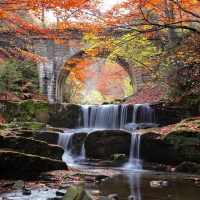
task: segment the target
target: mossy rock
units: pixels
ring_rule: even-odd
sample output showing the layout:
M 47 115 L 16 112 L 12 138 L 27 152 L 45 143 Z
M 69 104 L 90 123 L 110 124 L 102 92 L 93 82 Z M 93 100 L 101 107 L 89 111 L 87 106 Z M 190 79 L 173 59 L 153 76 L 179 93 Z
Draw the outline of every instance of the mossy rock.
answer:
M 27 154 L 16 152 L 7 151 L 3 150 L 0 150 L 0 163 L 1 163 L 0 167 L 0 171 L 31 171 L 40 172 L 54 170 L 67 170 L 68 168 L 66 164 L 64 162 L 56 160 L 43 157 L 41 157 L 34 155 Z
M 147 132 L 143 134 L 141 134 L 141 140 L 144 139 L 155 139 L 161 137 L 161 134 L 160 133 L 152 132 Z
M 14 126 L 20 129 L 17 130 L 21 131 L 19 130 L 21 129 L 24 130 L 35 130 L 35 131 L 39 130 L 43 128 L 45 128 L 46 124 L 45 123 L 35 122 L 12 122 L 11 125 L 13 125 L 14 128 Z
M 90 195 L 80 186 L 70 186 L 62 199 L 63 200 L 91 200 L 93 199 L 91 195 Z
M 76 126 L 78 122 L 79 117 L 80 107 L 79 105 L 64 103 L 60 104 L 61 103 L 54 103 L 53 105 L 52 103 L 53 110 L 53 114 L 50 115 L 50 120 L 49 118 L 48 124 L 54 127 L 63 127 L 72 128 L 76 127 Z
M 86 138 L 84 143 L 85 145 L 86 155 L 87 157 L 98 158 L 110 157 L 112 155 L 118 153 L 118 154 L 122 154 L 129 155 L 130 151 L 131 135 L 131 133 L 126 131 L 118 130 L 105 130 L 101 131 L 96 131 L 89 134 Z
M 53 114 L 53 109 L 52 104 L 51 104 L 47 102 L 32 100 L 27 100 L 23 101 L 19 104 L 18 109 L 19 116 L 18 117 L 18 121 L 23 121 L 21 122 L 27 121 L 31 121 L 34 119 L 35 119 L 39 122 L 46 123 L 49 121 L 50 115 L 51 114 Z
M 12 149 L 19 152 L 29 154 L 36 155 L 53 159 L 62 160 L 62 156 L 64 152 L 63 148 L 61 146 L 55 145 L 50 145 L 45 142 L 37 140 L 29 139 L 30 138 L 16 137 L 4 137 L 2 143 L 2 148 L 7 148 Z
M 171 144 L 172 144 L 176 147 L 180 146 L 184 146 L 200 144 L 200 132 L 195 131 L 187 129 L 178 129 L 180 130 L 176 130 L 169 133 L 164 137 L 164 140 L 170 143 Z
M 7 128 L 7 124 L 4 124 L 0 123 L 0 130 L 6 129 Z
M 0 100 L 0 104 L 4 105 L 5 107 L 5 111 L 1 113 L 8 123 L 12 122 L 16 115 L 17 116 L 19 114 L 18 111 L 18 106 L 20 102 L 15 102 L 3 100 Z
M 25 122 L 22 127 L 22 129 L 29 130 L 36 130 L 36 131 L 41 129 L 45 127 L 46 125 L 47 124 L 36 122 Z
M 47 102 L 43 102 L 37 101 L 36 106 L 36 111 L 35 116 L 37 121 L 45 123 L 48 123 L 50 119 L 50 115 L 53 114 L 53 108 L 52 104 L 51 104 Z
M 200 163 L 200 132 L 195 131 L 191 130 L 184 129 L 180 129 L 171 132 L 164 137 L 163 139 L 164 141 L 172 146 L 169 152 L 169 155 L 171 155 L 171 159 L 174 160 L 175 164 L 179 164 L 182 162 L 186 161 L 191 162 Z
M 184 162 L 180 164 L 176 167 L 176 171 L 180 172 L 195 173 L 200 173 L 200 165 L 192 162 Z
M 19 116 L 18 117 L 18 121 L 24 122 L 27 121 L 33 121 L 31 120 L 35 118 L 36 105 L 35 107 L 36 103 L 34 100 L 26 100 L 24 101 L 23 101 L 19 104 L 18 109 Z
M 39 132 L 35 132 L 33 135 L 34 139 L 44 141 L 49 144 L 58 144 L 59 132 L 51 131 L 41 131 Z
M 121 160 L 126 159 L 126 158 L 125 154 L 113 154 L 110 159 L 113 161 L 117 161 Z

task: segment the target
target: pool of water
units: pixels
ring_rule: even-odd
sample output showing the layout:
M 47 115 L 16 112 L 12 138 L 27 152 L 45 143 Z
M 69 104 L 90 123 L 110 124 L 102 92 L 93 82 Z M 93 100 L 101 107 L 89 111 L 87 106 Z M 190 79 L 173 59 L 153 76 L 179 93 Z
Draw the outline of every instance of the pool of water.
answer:
M 127 200 L 130 195 L 137 197 L 133 200 L 200 200 L 200 182 L 192 182 L 181 180 L 185 176 L 191 176 L 195 177 L 195 174 L 169 173 L 161 173 L 149 171 L 145 171 L 141 170 L 139 171 L 129 170 L 125 169 L 127 170 L 122 170 L 122 173 L 114 176 L 108 179 L 103 180 L 98 182 L 81 183 L 80 185 L 86 190 L 90 192 L 94 195 L 107 196 L 110 194 L 118 194 L 120 200 Z M 56 196 L 56 190 L 51 190 L 46 191 L 32 191 L 32 194 L 29 196 L 24 195 L 20 192 L 11 193 L 7 194 L 0 194 L 0 200 L 4 197 L 8 199 L 33 200 L 45 200 Z M 153 187 L 149 186 L 151 181 L 158 181 L 160 180 L 169 182 L 164 186 Z
M 188 174 L 163 173 L 158 173 L 143 171 L 137 172 L 129 170 L 128 172 L 127 170 L 122 172 L 122 174 L 116 175 L 109 179 L 104 180 L 100 182 L 94 183 L 84 183 L 82 186 L 87 189 L 99 190 L 101 192 L 97 195 L 106 196 L 110 194 L 118 194 L 120 200 L 127 200 L 128 196 L 132 195 L 133 196 L 138 197 L 134 200 L 200 200 L 200 183 L 196 182 L 183 181 L 182 178 L 184 176 L 188 176 Z M 152 187 L 150 186 L 150 182 L 154 180 L 157 181 L 161 180 L 169 182 L 166 186 Z M 190 175 L 193 176 L 195 175 Z

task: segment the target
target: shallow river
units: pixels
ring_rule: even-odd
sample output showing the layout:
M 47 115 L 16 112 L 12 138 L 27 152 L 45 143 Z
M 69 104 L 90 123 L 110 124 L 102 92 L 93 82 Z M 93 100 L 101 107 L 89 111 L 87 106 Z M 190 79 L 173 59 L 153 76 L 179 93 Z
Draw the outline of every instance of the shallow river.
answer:
M 118 194 L 120 200 L 127 200 L 129 195 L 136 196 L 135 200 L 200 200 L 200 183 L 196 182 L 183 181 L 181 178 L 184 176 L 190 176 L 189 174 L 184 174 L 178 173 L 180 174 L 170 173 L 157 173 L 146 171 L 137 171 L 137 172 L 129 170 L 125 170 L 120 174 L 112 177 L 108 179 L 103 180 L 99 182 L 91 183 L 87 183 L 81 184 L 82 187 L 90 192 L 94 195 L 94 194 L 102 196 L 107 196 L 110 194 Z M 0 194 L 0 199 L 7 196 L 7 199 L 34 200 L 45 200 L 49 198 L 55 197 L 55 190 L 44 191 L 40 191 L 32 191 L 32 194 L 30 196 L 22 195 L 21 192 L 6 194 Z M 150 186 L 150 182 L 154 180 L 156 181 L 160 180 L 164 181 L 168 181 L 168 186 L 152 187 Z M 194 174 L 191 176 L 195 176 Z
M 135 200 L 168 200 L 166 199 L 175 200 L 200 200 L 200 183 L 196 182 L 192 182 L 184 181 L 180 178 L 187 174 L 162 173 L 142 172 L 137 172 L 125 171 L 121 174 L 113 177 L 104 181 L 97 183 L 87 184 L 87 183 L 82 186 L 87 189 L 94 189 L 100 191 L 100 195 L 105 196 L 115 193 L 119 195 L 119 200 L 123 200 L 127 199 L 129 195 L 136 196 Z M 152 187 L 150 186 L 150 182 L 154 180 L 157 181 L 159 180 L 168 181 L 168 186 Z M 190 175 L 193 176 L 195 175 Z

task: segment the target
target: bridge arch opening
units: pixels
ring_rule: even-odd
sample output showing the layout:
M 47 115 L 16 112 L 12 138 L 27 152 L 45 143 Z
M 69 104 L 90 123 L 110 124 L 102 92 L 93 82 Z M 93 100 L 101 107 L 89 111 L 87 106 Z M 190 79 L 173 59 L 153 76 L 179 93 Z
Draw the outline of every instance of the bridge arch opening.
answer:
M 77 99 L 81 99 L 72 103 L 96 103 L 111 102 L 117 99 L 122 99 L 126 96 L 132 94 L 134 89 L 136 89 L 137 85 L 135 85 L 134 73 L 131 71 L 132 67 L 124 60 L 119 58 L 115 61 L 113 61 L 106 59 L 106 55 L 102 56 L 92 58 L 92 63 L 87 67 L 85 75 L 85 84 L 84 86 L 78 95 Z M 63 68 L 61 69 L 57 79 L 56 97 L 58 102 L 66 101 L 67 102 L 71 102 L 70 97 L 69 91 L 71 86 L 70 83 L 70 78 L 74 68 L 76 68 L 76 64 L 67 61 L 65 64 L 66 69 Z M 71 58 L 74 59 L 91 59 L 91 57 L 84 58 L 84 52 L 79 52 Z M 71 68 L 72 70 L 65 70 Z M 108 72 L 107 77 L 106 72 Z

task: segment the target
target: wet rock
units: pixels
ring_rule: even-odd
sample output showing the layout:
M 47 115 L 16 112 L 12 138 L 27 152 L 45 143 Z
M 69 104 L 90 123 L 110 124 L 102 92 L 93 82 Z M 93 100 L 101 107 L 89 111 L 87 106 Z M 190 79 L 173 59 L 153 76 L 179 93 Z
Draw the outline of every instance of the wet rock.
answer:
M 34 133 L 34 131 L 32 130 L 17 130 L 20 132 L 16 134 L 16 136 L 27 137 L 32 137 Z
M 162 185 L 162 180 L 158 180 L 160 181 L 151 181 L 150 184 L 151 187 L 161 187 Z
M 19 180 L 12 186 L 12 189 L 17 190 L 22 190 L 20 189 L 24 188 L 25 185 L 23 181 Z
M 111 197 L 101 196 L 100 195 L 100 200 L 115 200 L 115 199 Z
M 197 163 L 188 162 L 184 162 L 180 164 L 175 168 L 175 171 L 181 172 L 194 173 L 200 173 L 200 165 L 196 164 Z
M 62 189 L 66 189 L 70 187 L 72 185 L 66 184 L 61 184 L 59 188 Z
M 96 131 L 91 133 L 86 137 L 85 141 L 84 145 L 85 143 L 86 156 L 89 157 L 96 158 L 100 158 L 109 157 L 114 154 L 129 154 L 130 150 L 131 133 L 127 132 L 128 131 L 116 130 L 104 130 L 102 131 Z
M 25 191 L 21 194 L 26 195 L 31 195 L 32 194 L 30 190 L 26 191 Z
M 46 199 L 48 200 L 62 200 L 63 198 L 63 196 L 58 196 L 56 197 Z
M 7 151 L 0 150 L 0 161 L 1 165 L 0 166 L 0 170 L 9 171 L 33 171 L 38 172 L 54 170 L 62 169 L 66 170 L 68 169 L 66 163 L 62 162 L 64 161 L 55 160 L 43 157 L 27 154 L 17 152 Z
M 70 187 L 67 191 L 63 198 L 63 200 L 84 200 L 82 199 L 87 200 L 91 200 L 93 199 L 91 195 L 86 192 L 82 187 L 78 186 L 70 186 Z
M 56 195 L 60 196 L 64 196 L 66 192 L 66 190 L 57 190 L 56 193 Z
M 17 126 L 21 127 L 22 130 L 39 130 L 45 127 L 46 125 L 45 123 L 35 122 L 30 122 L 26 121 L 28 122 L 13 122 L 10 124 L 15 125 L 19 125 Z
M 151 132 L 147 132 L 147 133 L 141 135 L 140 156 L 141 159 L 147 161 L 145 162 L 149 162 L 160 163 L 170 165 L 178 165 L 183 162 L 186 161 L 190 162 L 199 163 L 200 165 L 200 132 L 198 132 L 181 128 L 181 129 L 174 131 L 173 131 L 169 133 L 163 137 L 159 134 Z
M 35 132 L 34 137 L 33 135 L 34 139 L 44 141 L 49 144 L 56 144 L 58 143 L 59 133 L 60 132 L 52 131 L 41 131 L 39 132 Z
M 61 146 L 55 145 L 50 145 L 45 142 L 22 137 L 4 137 L 2 144 L 2 147 L 5 148 L 9 148 L 20 152 L 23 153 L 29 154 L 36 155 L 49 158 L 60 160 L 62 160 L 62 156 L 64 152 L 64 150 Z
M 131 194 L 128 198 L 128 200 L 138 200 L 141 199 L 136 196 L 132 196 Z
M 111 194 L 107 197 L 110 197 L 116 200 L 118 200 L 119 196 L 116 194 Z
M 168 186 L 168 181 L 158 180 L 160 181 L 151 181 L 150 184 L 151 187 L 157 187 Z
M 9 182 L 5 183 L 1 185 L 0 186 L 2 188 L 9 187 L 7 186 L 12 186 L 16 183 L 14 182 Z

